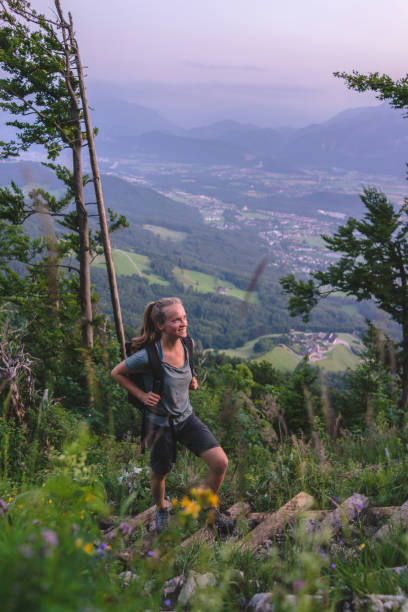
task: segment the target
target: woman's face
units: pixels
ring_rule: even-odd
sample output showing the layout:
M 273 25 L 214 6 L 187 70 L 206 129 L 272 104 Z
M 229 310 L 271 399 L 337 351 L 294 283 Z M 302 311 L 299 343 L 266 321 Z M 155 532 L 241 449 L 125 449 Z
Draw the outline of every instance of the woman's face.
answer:
M 160 331 L 164 334 L 173 337 L 178 337 L 185 338 L 187 335 L 187 320 L 184 308 L 182 304 L 173 304 L 163 309 L 165 317 L 165 322 L 162 324 L 157 324 Z

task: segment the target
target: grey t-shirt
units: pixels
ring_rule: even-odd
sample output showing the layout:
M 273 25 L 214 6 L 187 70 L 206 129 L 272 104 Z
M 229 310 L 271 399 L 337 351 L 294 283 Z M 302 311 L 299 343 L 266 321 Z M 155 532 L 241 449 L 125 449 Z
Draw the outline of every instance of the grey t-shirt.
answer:
M 146 416 L 158 425 L 169 426 L 168 417 L 171 416 L 174 424 L 181 423 L 192 414 L 193 410 L 189 398 L 189 387 L 192 377 L 187 350 L 183 343 L 186 358 L 185 363 L 179 369 L 163 360 L 160 342 L 158 342 L 159 354 L 162 360 L 163 374 L 163 391 L 161 395 L 161 399 L 155 407 L 146 407 Z M 147 350 L 143 348 L 126 359 L 125 364 L 128 370 L 132 373 L 139 373 L 143 375 L 144 387 L 147 392 L 152 391 L 153 381 L 153 374 L 149 364 Z

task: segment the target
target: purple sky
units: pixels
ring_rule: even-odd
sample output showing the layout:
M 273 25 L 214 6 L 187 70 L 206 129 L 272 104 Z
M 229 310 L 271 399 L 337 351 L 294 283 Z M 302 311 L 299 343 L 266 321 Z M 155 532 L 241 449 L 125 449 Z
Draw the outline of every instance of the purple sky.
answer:
M 64 9 L 72 12 L 83 61 L 87 66 L 88 80 L 117 85 L 117 94 L 127 99 L 153 108 L 167 118 L 186 126 L 229 118 L 274 127 L 278 125 L 300 125 L 326 119 L 344 108 L 376 103 L 372 96 L 348 92 L 342 82 L 331 76 L 334 70 L 384 71 L 395 78 L 405 75 L 408 65 L 406 35 L 408 16 L 408 0 L 117 0 L 115 5 L 107 0 L 61 0 Z M 53 0 L 32 0 L 33 7 L 48 14 L 52 8 Z M 116 91 L 108 86 L 107 93 L 111 95 Z

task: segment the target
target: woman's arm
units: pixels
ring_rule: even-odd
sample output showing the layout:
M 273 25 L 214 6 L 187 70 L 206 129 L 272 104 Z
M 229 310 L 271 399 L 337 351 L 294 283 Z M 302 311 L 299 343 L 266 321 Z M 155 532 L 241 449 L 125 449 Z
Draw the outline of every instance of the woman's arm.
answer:
M 153 392 L 146 392 L 132 382 L 129 376 L 131 373 L 126 366 L 126 359 L 114 367 L 111 374 L 115 381 L 119 383 L 124 388 L 133 395 L 141 402 L 145 405 L 153 407 L 157 404 L 161 396 Z

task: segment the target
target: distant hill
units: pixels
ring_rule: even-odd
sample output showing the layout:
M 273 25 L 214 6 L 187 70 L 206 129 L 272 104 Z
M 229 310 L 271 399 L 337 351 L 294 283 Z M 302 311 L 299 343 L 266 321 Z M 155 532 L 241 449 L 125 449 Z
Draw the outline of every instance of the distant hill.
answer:
M 93 122 L 101 128 L 98 144 L 98 153 L 113 159 L 119 155 L 145 154 L 161 161 L 186 163 L 235 165 L 240 167 L 262 164 L 263 169 L 278 172 L 290 172 L 304 168 L 319 168 L 326 169 L 335 167 L 366 172 L 389 173 L 402 177 L 405 172 L 405 163 L 408 158 L 408 121 L 403 118 L 400 111 L 394 110 L 386 104 L 343 111 L 324 123 L 311 125 L 301 129 L 269 129 L 227 120 L 187 130 L 183 130 L 162 118 L 158 113 L 137 105 L 107 100 L 96 105 Z

